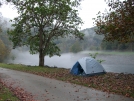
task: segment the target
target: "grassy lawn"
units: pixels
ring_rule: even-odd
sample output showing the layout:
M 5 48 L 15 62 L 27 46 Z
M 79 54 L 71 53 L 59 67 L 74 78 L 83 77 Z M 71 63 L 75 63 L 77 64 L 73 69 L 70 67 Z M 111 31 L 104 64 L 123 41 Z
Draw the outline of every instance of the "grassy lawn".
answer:
M 58 68 L 43 67 L 33 66 L 27 66 L 19 64 L 6 64 L 0 63 L 0 67 L 16 70 L 30 73 L 38 75 L 47 77 L 52 78 L 59 80 L 65 81 L 81 85 L 88 87 L 97 89 L 103 91 L 118 94 L 123 95 L 125 96 L 134 98 L 134 74 L 127 74 L 111 73 L 107 73 L 103 75 L 93 76 L 90 77 L 74 76 L 70 74 L 68 69 Z
M 134 52 L 126 52 L 114 51 L 109 52 L 111 51 L 99 51 L 98 53 L 102 55 L 104 54 L 105 56 L 105 54 L 108 55 L 134 55 Z
M 0 84 L 0 101 L 19 101 L 19 99 L 13 95 L 13 93 L 1 83 Z
M 90 54 L 98 53 L 98 55 L 134 55 L 134 52 L 124 51 L 126 52 L 120 51 L 85 51 L 81 53 L 86 54 L 92 53 Z

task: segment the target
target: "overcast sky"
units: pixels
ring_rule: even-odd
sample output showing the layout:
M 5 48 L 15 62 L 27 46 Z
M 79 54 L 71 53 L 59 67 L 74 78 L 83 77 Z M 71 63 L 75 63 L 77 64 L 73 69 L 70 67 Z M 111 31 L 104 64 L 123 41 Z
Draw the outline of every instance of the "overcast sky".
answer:
M 81 28 L 83 29 L 93 27 L 93 22 L 92 18 L 95 18 L 97 13 L 100 12 L 98 11 L 104 12 L 105 8 L 107 8 L 107 6 L 105 2 L 103 1 L 105 0 L 83 0 L 81 4 L 81 10 L 79 10 L 79 15 L 82 19 L 84 23 L 82 27 Z M 17 10 L 13 9 L 13 6 L 9 5 L 3 5 L 0 9 L 0 11 L 4 17 L 11 18 L 12 20 L 15 16 L 16 18 L 18 14 L 17 15 Z

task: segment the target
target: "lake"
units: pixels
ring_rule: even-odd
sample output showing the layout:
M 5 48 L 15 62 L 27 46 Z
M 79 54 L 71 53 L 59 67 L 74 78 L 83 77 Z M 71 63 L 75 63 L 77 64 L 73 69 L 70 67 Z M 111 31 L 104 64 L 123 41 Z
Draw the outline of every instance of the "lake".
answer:
M 102 65 L 107 72 L 125 73 L 130 73 L 134 74 L 134 53 L 130 52 L 99 52 L 99 54 L 98 54 L 96 59 L 106 60 L 103 63 L 102 61 Z M 59 56 L 54 56 L 50 58 L 51 57 L 46 56 L 45 59 L 45 65 L 51 66 L 53 67 L 66 68 L 70 68 L 74 65 L 77 60 L 83 57 L 88 57 L 89 55 L 89 51 L 83 51 L 85 52 L 81 52 L 76 54 L 71 53 L 67 53 L 61 54 L 60 58 Z M 38 65 L 38 59 L 39 61 L 38 56 L 39 58 L 38 54 L 32 55 L 28 53 L 30 52 L 22 52 L 15 50 L 13 50 L 12 53 L 16 57 L 15 60 L 10 59 L 9 58 L 8 63 L 17 63 L 21 64 L 30 65 L 35 66 L 33 65 Z M 90 51 L 90 53 L 95 53 L 92 51 Z

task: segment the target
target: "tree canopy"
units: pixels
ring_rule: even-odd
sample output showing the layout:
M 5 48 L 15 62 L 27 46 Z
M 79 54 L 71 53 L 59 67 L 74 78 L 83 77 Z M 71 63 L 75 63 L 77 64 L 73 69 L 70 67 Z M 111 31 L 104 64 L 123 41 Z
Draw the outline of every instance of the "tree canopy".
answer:
M 1 26 L 2 32 L 0 32 L 0 62 L 4 61 L 5 58 L 9 55 L 10 51 L 10 47 L 11 45 L 8 39 L 8 37 L 6 33 L 4 33 L 4 30 Z
M 0 62 L 3 61 L 6 55 L 6 48 L 2 40 L 0 38 Z
M 5 19 L 1 14 L 0 17 L 0 62 L 3 62 L 9 54 L 11 50 L 11 43 L 8 38 L 7 31 L 7 26 L 6 28 L 7 24 Z
M 113 0 L 108 0 L 107 3 L 109 7 L 110 7 L 109 12 L 101 13 L 103 14 L 99 13 L 98 14 L 98 15 L 96 19 L 95 20 L 95 26 L 96 24 L 98 28 L 96 30 L 97 34 L 103 34 L 105 38 L 104 39 L 108 41 L 112 41 L 116 40 L 122 43 L 131 42 L 133 42 L 134 40 L 134 0 L 122 0 L 124 1 L 116 0 L 117 1 Z
M 8 32 L 11 40 L 12 40 L 14 47 L 25 45 L 30 47 L 30 51 L 32 54 L 39 53 L 39 66 L 44 66 L 44 56 L 48 55 L 51 56 L 56 55 L 60 55 L 59 53 L 60 49 L 58 48 L 54 42 L 54 40 L 59 38 L 62 37 L 70 36 L 74 36 L 77 38 L 82 39 L 84 35 L 85 34 L 80 33 L 79 29 L 80 29 L 79 25 L 82 24 L 82 20 L 81 19 L 78 15 L 78 10 L 75 8 L 78 7 L 80 4 L 80 0 L 79 1 L 77 0 L 23 0 L 25 1 L 19 0 L 12 0 L 12 2 L 16 7 L 20 16 L 19 16 L 13 20 L 14 24 L 13 23 L 14 29 L 9 31 Z
M 77 40 L 70 48 L 70 52 L 77 53 L 81 51 L 82 51 L 82 49 L 80 44 Z

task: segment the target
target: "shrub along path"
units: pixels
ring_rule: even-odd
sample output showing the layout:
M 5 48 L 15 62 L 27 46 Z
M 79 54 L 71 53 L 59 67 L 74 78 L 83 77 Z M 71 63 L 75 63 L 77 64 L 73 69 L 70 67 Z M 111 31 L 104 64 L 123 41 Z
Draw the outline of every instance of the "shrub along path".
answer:
M 21 71 L 38 75 L 43 76 L 50 78 L 56 79 L 72 83 L 85 86 L 91 88 L 95 88 L 95 89 L 103 91 L 108 93 L 119 94 L 127 97 L 134 98 L 134 74 L 112 73 L 107 73 L 103 75 L 88 77 L 74 76 L 70 74 L 68 69 L 58 68 L 41 67 L 33 66 L 27 66 L 19 64 L 4 64 L 0 63 L 0 67 L 16 70 Z

